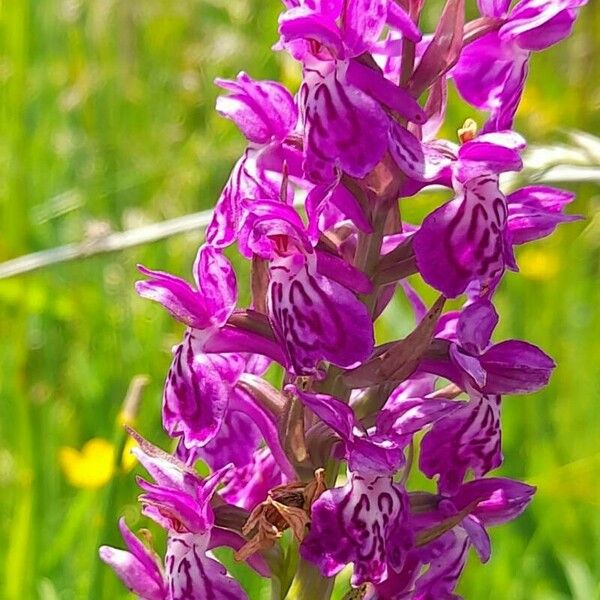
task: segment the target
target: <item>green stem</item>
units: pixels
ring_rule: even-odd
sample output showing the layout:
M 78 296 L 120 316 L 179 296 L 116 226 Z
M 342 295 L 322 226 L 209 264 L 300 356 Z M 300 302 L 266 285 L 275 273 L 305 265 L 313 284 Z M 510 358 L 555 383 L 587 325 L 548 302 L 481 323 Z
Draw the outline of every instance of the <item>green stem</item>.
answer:
M 335 582 L 335 578 L 326 578 L 322 576 L 319 570 L 315 565 L 300 558 L 298 564 L 296 575 L 286 597 L 287 600 L 326 600 L 330 598 Z
M 374 230 L 372 234 L 365 234 L 359 231 L 358 244 L 355 260 L 355 266 L 372 279 L 379 261 L 384 232 L 384 229 L 388 211 L 382 210 L 383 206 L 374 212 L 373 225 Z M 371 294 L 361 296 L 361 300 L 365 303 L 371 314 L 373 312 L 377 295 L 377 289 L 373 289 Z

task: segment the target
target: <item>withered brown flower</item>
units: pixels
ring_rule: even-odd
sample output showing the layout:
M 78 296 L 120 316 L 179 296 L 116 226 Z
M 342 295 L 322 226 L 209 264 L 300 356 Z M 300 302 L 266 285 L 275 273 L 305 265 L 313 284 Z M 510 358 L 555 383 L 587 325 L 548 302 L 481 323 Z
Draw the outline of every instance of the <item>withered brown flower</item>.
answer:
M 245 560 L 255 552 L 270 548 L 286 529 L 291 528 L 295 538 L 301 543 L 304 536 L 305 528 L 310 522 L 310 515 L 312 505 L 326 489 L 324 478 L 324 469 L 317 469 L 313 479 L 307 483 L 298 481 L 278 486 L 269 491 L 267 499 L 255 507 L 249 516 L 242 530 L 243 535 L 252 536 L 247 543 L 235 553 L 235 558 L 240 561 Z

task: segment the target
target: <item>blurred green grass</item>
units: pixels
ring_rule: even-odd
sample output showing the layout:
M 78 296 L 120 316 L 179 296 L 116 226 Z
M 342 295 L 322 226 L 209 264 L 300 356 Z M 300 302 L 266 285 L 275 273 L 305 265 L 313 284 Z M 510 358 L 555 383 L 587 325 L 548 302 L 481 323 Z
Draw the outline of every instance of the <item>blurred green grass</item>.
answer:
M 286 60 L 268 50 L 276 38 L 277 0 L 143 0 L 22 0 L 0 2 L 0 260 L 101 234 L 210 208 L 244 142 L 231 125 L 214 114 L 214 76 L 233 77 L 239 70 L 296 84 L 297 73 Z M 138 300 L 133 291 L 137 262 L 188 275 L 201 231 L 126 251 L 66 264 L 0 282 L 0 596 L 3 600 L 114 599 L 127 597 L 112 574 L 98 563 L 96 552 L 109 490 L 111 506 L 104 543 L 120 544 L 115 522 L 124 513 L 132 526 L 143 526 L 135 501 L 137 490 L 132 473 L 115 476 L 110 488 L 80 489 L 70 486 L 58 463 L 61 447 L 81 448 L 91 438 L 113 439 L 118 412 L 132 376 L 141 372 L 151 375 L 137 426 L 144 434 L 164 446 L 168 443 L 160 427 L 160 392 L 172 345 L 182 330 L 152 304 Z M 600 597 L 600 329 L 599 240 L 585 230 L 600 204 L 598 185 L 575 185 L 579 197 L 573 210 L 586 216 L 589 221 L 563 227 L 553 238 L 535 245 L 543 268 L 507 277 L 497 299 L 502 320 L 497 339 L 519 336 L 539 344 L 560 364 L 548 389 L 535 396 L 504 400 L 504 466 L 501 471 L 539 486 L 539 494 L 529 512 L 516 523 L 493 531 L 494 555 L 487 566 L 472 559 L 460 589 L 469 600 L 593 600 Z M 564 126 L 600 133 L 600 5 L 594 0 L 583 11 L 573 39 L 535 58 L 518 128 L 539 143 L 555 141 Z M 400 334 L 411 327 L 409 309 L 398 299 L 379 328 L 381 337 Z M 449 111 L 447 136 L 472 113 L 454 94 Z M 429 205 L 430 199 L 405 201 L 405 214 L 416 219 Z M 252 598 L 259 598 L 258 580 L 244 571 L 244 581 Z M 434 2 L 426 17 L 432 22 L 439 3 Z

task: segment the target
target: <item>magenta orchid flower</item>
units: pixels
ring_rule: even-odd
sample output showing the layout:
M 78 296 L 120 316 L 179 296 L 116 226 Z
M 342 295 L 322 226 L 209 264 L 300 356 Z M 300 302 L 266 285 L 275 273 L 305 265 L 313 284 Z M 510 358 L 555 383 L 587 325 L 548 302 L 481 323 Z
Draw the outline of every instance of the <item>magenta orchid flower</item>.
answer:
M 401 31 L 405 37 L 414 41 L 420 39 L 420 33 L 410 18 L 397 3 L 390 0 L 369 0 L 358 2 L 293 6 L 280 17 L 280 30 L 283 46 L 289 48 L 296 58 L 302 61 L 304 68 L 304 81 L 300 90 L 299 101 L 304 129 L 304 168 L 308 179 L 319 183 L 333 180 L 338 169 L 358 178 L 364 177 L 382 159 L 388 144 L 388 133 L 391 121 L 386 111 L 393 110 L 412 122 L 423 123 L 426 119 L 425 113 L 410 94 L 355 58 L 375 46 L 386 24 Z
M 226 324 L 235 309 L 236 296 L 235 277 L 230 264 L 220 252 L 204 245 L 199 251 L 194 270 L 197 289 L 176 277 L 142 268 L 142 272 L 154 278 L 149 281 L 137 282 L 138 294 L 161 303 L 179 320 L 188 325 L 183 342 L 175 348 L 173 360 L 165 385 L 163 397 L 163 423 L 170 436 L 182 438 L 183 445 L 195 458 L 204 457 L 212 466 L 218 466 L 231 461 L 232 447 L 222 443 L 232 431 L 245 427 L 244 443 L 237 446 L 240 461 L 243 465 L 256 449 L 261 436 L 272 445 L 284 468 L 290 473 L 288 460 L 282 455 L 273 417 L 247 399 L 247 395 L 235 386 L 246 369 L 248 358 L 230 350 L 263 346 L 266 355 L 273 347 L 280 361 L 285 360 L 273 342 L 253 333 L 238 330 Z
M 487 528 L 518 518 L 534 496 L 533 486 L 490 474 L 503 465 L 501 404 L 512 402 L 510 395 L 536 392 L 547 384 L 556 364 L 541 349 L 523 340 L 491 341 L 500 317 L 492 303 L 507 270 L 519 271 L 512 248 L 550 235 L 558 225 L 580 218 L 565 211 L 574 194 L 551 187 L 530 184 L 506 195 L 500 180 L 504 173 L 521 171 L 525 140 L 512 129 L 532 55 L 567 37 L 584 0 L 477 0 L 481 18 L 466 22 L 465 0 L 446 0 L 433 32 L 420 34 L 421 13 L 436 14 L 423 0 L 284 0 L 276 51 L 287 52 L 302 65 L 302 80 L 297 91 L 241 72 L 236 79 L 215 82 L 226 92 L 217 99 L 216 111 L 237 126 L 248 143 L 223 189 L 194 264 L 192 284 L 171 274 L 139 267 L 146 279 L 135 284 L 139 294 L 162 305 L 185 328 L 182 342 L 176 346 L 163 390 L 162 423 L 173 444 L 173 455 L 162 451 L 132 432 L 140 446 L 133 451 L 153 481 L 140 480 L 142 513 L 166 531 L 166 548 L 158 554 L 120 522 L 126 550 L 102 546 L 100 556 L 141 600 L 245 599 L 247 593 L 210 551 L 227 546 L 259 576 L 272 578 L 272 596 L 330 599 L 333 579 L 342 569 L 351 568 L 349 596 L 380 600 L 458 600 L 456 589 L 471 549 L 486 563 L 493 549 Z M 453 79 L 464 100 L 490 114 L 481 134 L 471 119 L 461 127 L 446 112 L 448 82 Z M 403 222 L 405 204 L 434 186 L 453 195 L 417 223 Z M 398 323 L 383 333 L 376 321 L 392 307 L 399 291 L 413 308 L 415 325 Z M 412 277 L 433 288 L 426 304 L 417 293 Z M 463 309 L 445 309 L 446 300 L 465 294 Z M 239 294 L 235 267 L 247 262 L 241 280 L 249 289 Z M 437 493 L 419 490 L 423 476 L 431 479 Z M 440 136 L 458 129 L 458 143 Z
M 173 600 L 184 596 L 194 600 L 216 597 L 234 600 L 245 600 L 247 596 L 239 584 L 227 574 L 222 565 L 207 555 L 208 551 L 217 546 L 227 544 L 231 537 L 225 530 L 221 534 L 215 524 L 214 514 L 210 503 L 216 489 L 230 466 L 218 471 L 205 480 L 201 480 L 192 470 L 140 438 L 140 447 L 134 449 L 136 456 L 154 479 L 155 483 L 138 480 L 145 493 L 140 498 L 144 514 L 154 520 L 167 531 L 168 537 L 164 567 L 153 552 L 141 543 L 121 520 L 121 532 L 130 552 L 104 547 L 100 549 L 100 557 L 111 566 L 129 589 L 143 599 L 154 600 Z M 265 562 L 253 560 L 253 565 L 263 573 L 269 572 Z M 241 545 L 241 539 L 234 547 Z
M 346 486 L 326 491 L 313 506 L 311 529 L 301 548 L 301 553 L 304 558 L 316 564 L 324 575 L 332 577 L 352 562 L 354 569 L 352 579 L 353 585 L 358 586 L 366 582 L 379 583 L 387 578 L 389 569 L 400 569 L 405 551 L 410 543 L 410 533 L 406 526 L 408 515 L 408 498 L 405 491 L 388 477 L 373 476 L 367 477 L 352 473 Z
M 521 0 L 510 10 L 510 0 L 479 0 L 478 5 L 483 16 L 500 20 L 502 25 L 497 31 L 489 33 L 464 48 L 459 61 L 453 72 L 453 76 L 459 91 L 466 100 L 478 109 L 490 112 L 490 118 L 485 127 L 485 131 L 498 131 L 511 128 L 520 102 L 529 68 L 531 52 L 544 50 L 569 36 L 580 8 L 586 4 L 588 0 Z
M 520 340 L 507 340 L 494 345 L 490 343 L 491 335 L 500 318 L 489 299 L 479 299 L 464 307 L 456 317 L 455 331 L 448 337 L 448 333 L 437 338 L 436 358 L 423 361 L 420 369 L 448 378 L 465 390 L 471 388 L 486 394 L 518 394 L 535 392 L 547 384 L 551 374 L 556 365 L 552 359 L 536 346 Z
M 217 99 L 216 110 L 224 117 L 233 120 L 249 142 L 250 146 L 235 166 L 222 194 L 215 207 L 212 220 L 206 231 L 207 242 L 213 246 L 222 248 L 234 242 L 243 216 L 242 201 L 252 198 L 277 200 L 283 192 L 286 200 L 291 199 L 290 192 L 285 186 L 282 170 L 284 162 L 288 169 L 299 161 L 293 156 L 297 152 L 292 145 L 283 143 L 294 130 L 298 117 L 298 110 L 292 96 L 281 84 L 271 81 L 255 81 L 242 71 L 235 81 L 218 79 L 216 84 L 231 93 Z
M 363 474 L 393 476 L 405 463 L 404 450 L 410 444 L 413 435 L 424 428 L 456 410 L 458 406 L 456 402 L 439 399 L 415 398 L 396 398 L 394 402 L 388 402 L 379 414 L 373 427 L 368 429 L 357 420 L 351 407 L 337 399 L 325 394 L 309 394 L 292 387 L 303 403 L 337 434 L 341 443 L 340 453 L 352 471 Z
M 519 154 L 526 142 L 518 135 L 509 131 L 479 136 L 461 146 L 453 170 L 456 197 L 427 216 L 413 238 L 413 245 L 418 267 L 425 281 L 449 297 L 454 297 L 464 292 L 474 280 L 486 287 L 494 288 L 507 268 L 516 269 L 507 232 L 508 207 L 506 199 L 499 186 L 499 173 L 521 170 L 522 162 Z
M 344 263 L 342 259 L 314 250 L 301 220 L 293 208 L 280 203 L 264 201 L 254 203 L 252 212 L 248 214 L 240 238 L 240 246 L 244 254 L 254 254 L 268 261 L 270 279 L 267 297 L 270 320 L 274 331 L 287 356 L 291 370 L 299 375 L 314 373 L 319 362 L 325 360 L 342 367 L 350 367 L 359 363 L 370 354 L 373 344 L 372 323 L 365 307 L 356 297 L 356 293 L 369 291 L 371 285 L 361 272 Z M 348 318 L 354 325 L 352 336 L 345 323 Z
M 482 563 L 488 561 L 490 554 L 490 545 L 486 527 L 507 523 L 517 517 L 526 509 L 536 489 L 521 482 L 500 478 L 474 479 L 462 485 L 455 495 L 447 496 L 422 495 L 416 503 L 420 506 L 419 512 L 410 513 L 409 524 L 417 540 L 424 533 L 459 515 L 463 517 L 459 522 L 437 539 L 411 550 L 406 555 L 400 571 L 390 571 L 389 577 L 383 582 L 371 587 L 366 596 L 369 600 L 406 598 L 423 600 L 456 599 L 455 589 L 466 562 L 469 548 L 474 547 Z
M 438 487 L 442 493 L 454 493 L 462 483 L 468 471 L 473 472 L 478 478 L 501 465 L 503 459 L 501 451 L 500 408 L 501 397 L 493 395 L 484 395 L 472 392 L 468 401 L 462 403 L 459 408 L 446 417 L 435 422 L 430 430 L 422 439 L 419 465 L 422 472 L 429 477 L 439 476 Z

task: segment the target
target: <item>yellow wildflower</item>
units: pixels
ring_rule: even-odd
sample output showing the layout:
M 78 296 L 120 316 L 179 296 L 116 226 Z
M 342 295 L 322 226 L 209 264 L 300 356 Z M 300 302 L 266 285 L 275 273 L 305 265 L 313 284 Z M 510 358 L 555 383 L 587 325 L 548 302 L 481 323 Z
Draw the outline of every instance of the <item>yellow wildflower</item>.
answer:
M 98 489 L 110 481 L 114 474 L 114 457 L 115 453 L 114 444 L 103 438 L 93 438 L 84 444 L 81 450 L 69 447 L 62 447 L 59 452 L 59 462 L 62 470 L 68 482 L 75 487 L 83 489 Z M 125 446 L 122 457 L 122 468 L 126 471 L 130 470 L 135 465 L 135 458 L 131 453 L 131 448 L 135 445 L 135 441 L 129 437 Z
M 121 459 L 121 463 L 122 469 L 126 472 L 131 471 L 135 465 L 137 460 L 133 453 L 130 451 L 137 446 L 137 443 L 132 437 L 128 436 L 126 443 L 124 447 L 123 452 Z
M 538 281 L 545 281 L 555 278 L 560 268 L 560 261 L 556 253 L 547 250 L 531 248 L 528 248 L 519 253 L 518 262 L 520 272 L 524 277 Z

